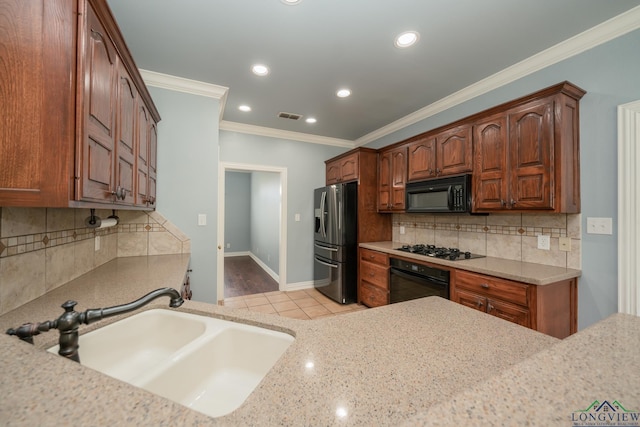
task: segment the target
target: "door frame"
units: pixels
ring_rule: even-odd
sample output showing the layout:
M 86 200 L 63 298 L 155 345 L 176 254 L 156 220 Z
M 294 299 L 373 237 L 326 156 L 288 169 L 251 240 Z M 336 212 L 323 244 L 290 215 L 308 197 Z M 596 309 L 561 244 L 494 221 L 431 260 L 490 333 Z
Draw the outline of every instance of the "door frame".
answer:
M 286 290 L 286 281 L 287 261 L 286 257 L 287 249 L 287 168 L 283 167 L 227 162 L 220 162 L 218 170 L 219 175 L 218 180 L 218 195 L 219 193 L 217 234 L 218 238 L 217 253 L 217 290 L 216 292 L 218 305 L 222 305 L 224 300 L 224 256 L 225 238 L 224 234 L 225 216 L 225 175 L 227 171 L 256 172 L 271 172 L 279 174 L 280 188 L 280 203 L 279 216 L 280 224 L 279 247 L 279 269 L 278 273 L 279 290 Z

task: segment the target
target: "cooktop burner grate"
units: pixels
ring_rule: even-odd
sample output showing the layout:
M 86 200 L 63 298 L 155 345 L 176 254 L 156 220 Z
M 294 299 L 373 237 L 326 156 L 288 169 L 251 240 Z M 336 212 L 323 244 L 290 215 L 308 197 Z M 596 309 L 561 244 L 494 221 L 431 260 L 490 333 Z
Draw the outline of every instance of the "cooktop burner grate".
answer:
M 415 244 L 417 245 L 404 245 L 396 250 L 427 256 L 455 261 L 456 260 L 461 260 L 486 257 L 483 255 L 476 254 L 466 251 L 462 251 L 457 248 L 436 247 L 435 245 Z

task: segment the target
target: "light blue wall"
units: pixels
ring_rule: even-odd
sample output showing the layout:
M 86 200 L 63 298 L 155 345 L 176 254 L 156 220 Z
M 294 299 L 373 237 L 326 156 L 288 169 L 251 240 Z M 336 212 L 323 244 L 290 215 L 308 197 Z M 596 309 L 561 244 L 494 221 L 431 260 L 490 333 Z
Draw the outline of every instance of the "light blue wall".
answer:
M 624 36 L 539 71 L 383 138 L 368 145 L 373 148 L 378 148 L 451 122 L 496 105 L 566 80 L 570 81 L 587 91 L 580 104 L 582 232 L 582 276 L 579 281 L 579 330 L 617 312 L 617 124 L 616 109 L 618 105 L 640 99 L 640 29 Z M 614 236 L 585 234 L 587 217 L 612 217 L 614 222 Z
M 313 190 L 325 184 L 325 161 L 348 150 L 344 148 L 321 145 L 224 131 L 220 131 L 220 161 L 256 165 L 286 168 L 288 177 L 287 188 L 287 210 L 286 214 L 287 230 L 287 270 L 286 275 L 288 284 L 311 282 L 313 278 Z M 301 219 L 298 223 L 293 219 L 296 213 L 300 214 Z
M 280 186 L 280 174 L 271 172 L 252 172 L 251 178 L 251 251 L 256 256 L 275 273 L 279 275 L 280 221 L 280 207 L 281 203 Z
M 191 239 L 191 283 L 194 300 L 216 303 L 216 262 L 218 193 L 217 195 L 219 101 L 216 99 L 151 87 L 149 89 L 162 118 L 158 128 L 158 179 L 157 210 Z M 198 214 L 207 214 L 207 226 L 197 226 Z
M 224 223 L 225 253 L 242 252 L 249 252 L 251 249 L 251 173 L 241 172 L 233 172 L 227 171 L 225 174 L 225 210 Z

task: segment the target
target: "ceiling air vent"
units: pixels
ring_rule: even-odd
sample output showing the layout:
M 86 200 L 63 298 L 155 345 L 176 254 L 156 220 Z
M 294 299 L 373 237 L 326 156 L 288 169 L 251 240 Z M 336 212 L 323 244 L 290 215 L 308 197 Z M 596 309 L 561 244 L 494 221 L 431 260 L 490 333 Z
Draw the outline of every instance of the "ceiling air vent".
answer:
M 294 120 L 298 120 L 303 116 L 299 114 L 298 114 L 282 112 L 281 111 L 278 115 L 279 118 L 282 118 Z

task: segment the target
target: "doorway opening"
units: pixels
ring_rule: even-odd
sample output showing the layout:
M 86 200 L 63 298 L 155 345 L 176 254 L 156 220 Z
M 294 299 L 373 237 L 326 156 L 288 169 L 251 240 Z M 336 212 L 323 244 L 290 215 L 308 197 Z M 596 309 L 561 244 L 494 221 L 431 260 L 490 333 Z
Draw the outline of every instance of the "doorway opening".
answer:
M 257 263 L 272 278 L 277 282 L 277 290 L 286 290 L 286 241 L 287 231 L 286 227 L 287 173 L 287 168 L 258 165 L 221 162 L 219 167 L 218 194 L 224 196 L 219 198 L 218 214 L 217 293 L 217 300 L 219 305 L 223 304 L 225 296 L 225 250 L 234 255 L 251 257 L 249 261 Z M 249 227 L 260 227 L 252 242 L 249 235 L 249 243 L 246 236 L 239 238 L 245 242 L 237 244 L 243 250 L 234 252 L 232 245 L 225 236 L 226 215 L 232 215 L 235 223 L 237 219 L 235 213 L 226 212 L 227 198 L 227 178 L 231 176 L 227 172 L 244 174 L 257 183 L 261 190 L 251 195 L 250 208 L 252 212 L 248 214 Z M 237 211 L 239 217 L 248 215 L 240 207 Z M 256 287 L 255 293 L 265 292 Z M 268 221 L 270 225 L 260 224 L 264 221 Z

